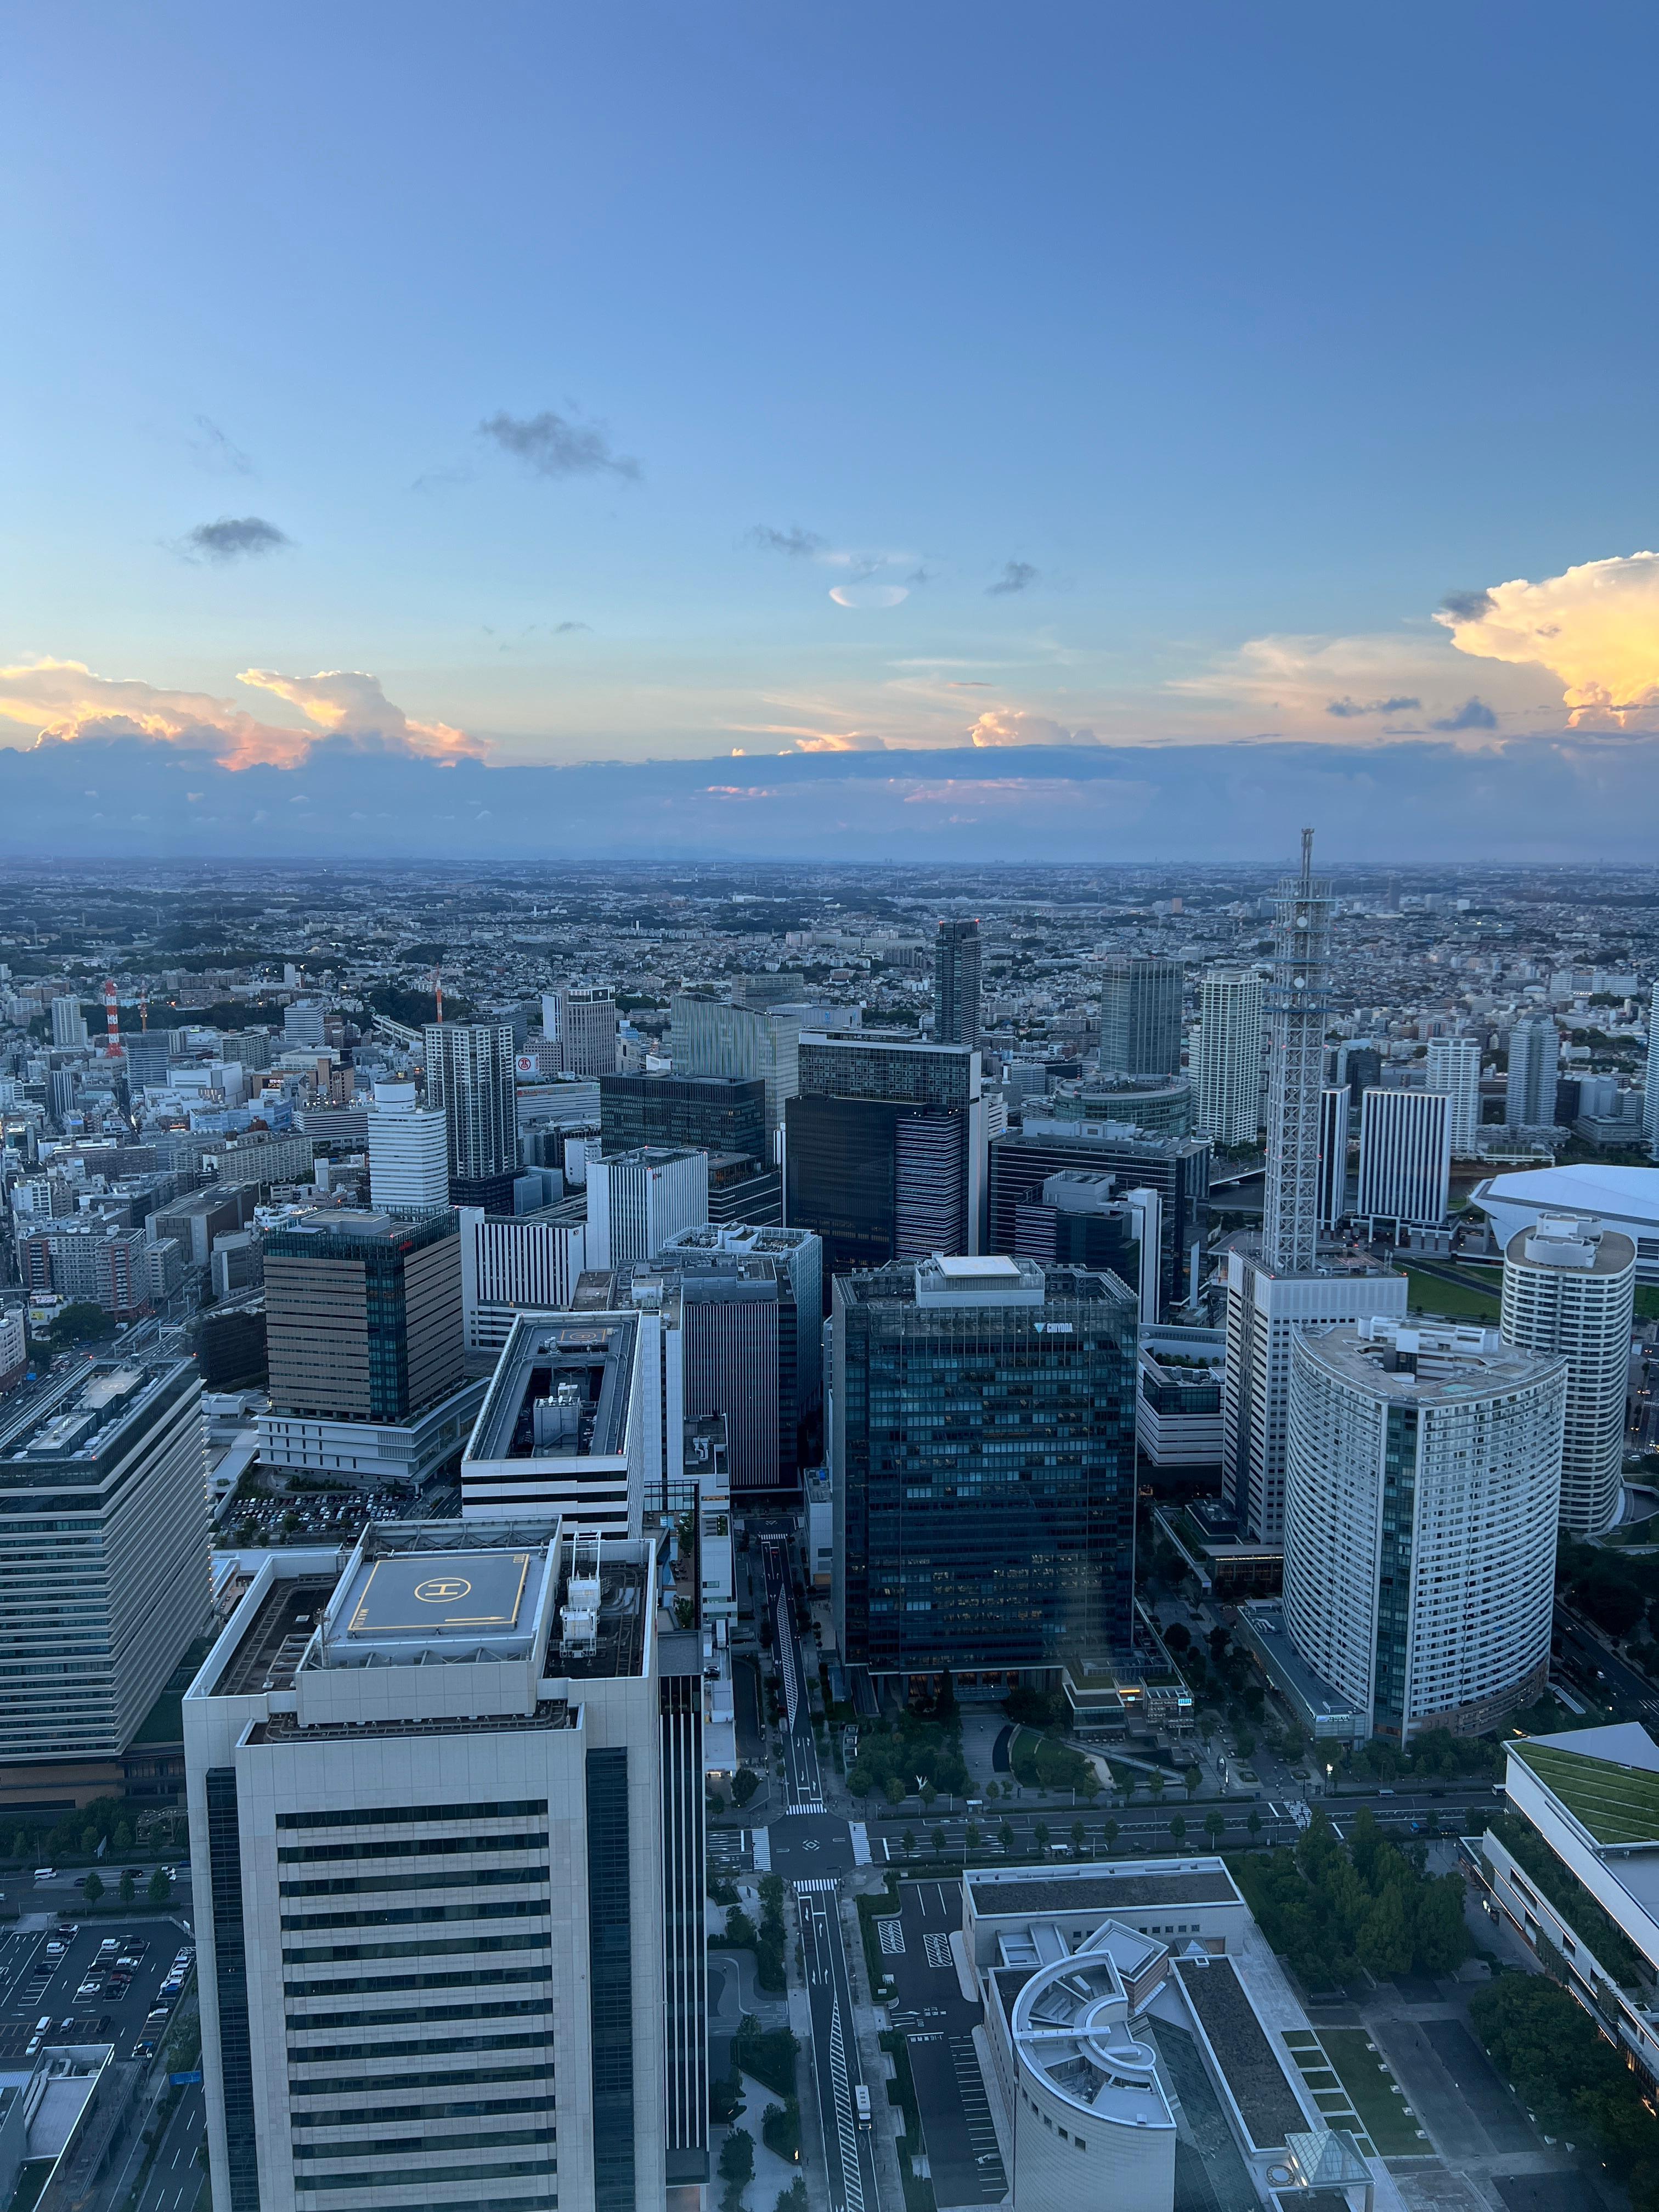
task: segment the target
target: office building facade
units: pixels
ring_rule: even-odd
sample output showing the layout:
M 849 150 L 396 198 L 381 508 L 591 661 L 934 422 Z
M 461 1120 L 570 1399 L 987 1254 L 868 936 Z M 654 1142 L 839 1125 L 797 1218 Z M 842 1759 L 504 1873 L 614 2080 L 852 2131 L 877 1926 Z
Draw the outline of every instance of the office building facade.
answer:
M 559 1310 L 570 1304 L 578 1279 L 587 1265 L 586 1211 L 580 1198 L 519 1217 L 492 1217 L 476 1208 L 462 1208 L 459 1216 L 462 1325 L 466 1353 L 499 1352 L 520 1312 Z
M 1513 1235 L 1505 1249 L 1500 1327 L 1506 1341 L 1541 1354 L 1562 1356 L 1568 1368 L 1560 1504 L 1561 1522 L 1576 1535 L 1598 1537 L 1617 1521 L 1621 1508 L 1623 1453 L 1636 1273 L 1636 1249 L 1631 1237 L 1592 1218 L 1563 1213 L 1541 1215 L 1534 1226 Z
M 191 1362 L 150 1357 L 80 1365 L 0 1413 L 0 1576 L 6 1598 L 0 1617 L 0 1807 L 82 1804 L 122 1792 L 120 1759 L 209 1614 L 209 1528 L 200 1379 Z
M 617 1063 L 617 1012 L 614 994 L 609 988 L 572 985 L 556 988 L 542 996 L 544 1037 L 554 1048 L 553 1061 L 556 1070 L 578 1078 L 596 1079 L 616 1073 Z
M 836 1498 L 834 1607 L 843 1658 L 903 1691 L 951 1669 L 960 1687 L 981 1693 L 1121 1650 L 1132 1638 L 1137 1320 L 1133 1296 L 1113 1278 L 1002 1257 L 936 1258 L 835 1279 L 831 1458 Z
M 708 1220 L 709 1157 L 703 1150 L 647 1145 L 624 1153 L 588 1160 L 586 1166 L 587 1212 L 587 1266 L 597 1268 L 618 1267 L 643 1261 L 677 1232 Z
M 1508 1346 L 1497 1332 L 1434 1323 L 1372 1322 L 1302 1334 L 1291 1360 L 1284 1525 L 1284 1620 L 1301 1657 L 1380 1736 L 1402 1745 L 1426 1729 L 1481 1735 L 1542 1695 L 1548 1674 L 1566 1379 L 1565 1360 Z
M 446 1208 L 449 1202 L 449 1143 L 447 1115 L 441 1109 L 417 1105 L 414 1084 L 380 1083 L 375 1087 L 375 1104 L 368 1122 L 368 1143 L 371 1203 L 377 1210 L 418 1218 Z
M 979 927 L 977 920 L 950 920 L 939 922 L 935 940 L 933 983 L 933 1041 L 977 1048 L 981 1045 L 981 953 Z
M 447 1115 L 450 1200 L 456 1204 L 477 1204 L 497 1212 L 512 1211 L 512 1182 L 520 1164 L 514 1089 L 515 1051 L 512 1024 L 428 1024 L 425 1030 L 426 1103 Z
M 1450 1148 L 1454 1158 L 1468 1158 L 1474 1154 L 1480 1119 L 1480 1047 L 1475 1041 L 1465 1039 L 1430 1039 L 1426 1049 L 1426 1091 L 1444 1093 L 1450 1102 L 1449 1114 Z
M 629 1152 L 647 1146 L 700 1148 L 710 1153 L 738 1156 L 762 1164 L 769 1164 L 764 1082 L 723 1075 L 689 1076 L 674 1074 L 614 1074 L 599 1079 L 601 1140 L 606 1154 Z
M 1443 1092 L 1371 1089 L 1364 1093 L 1359 1147 L 1359 1170 L 1356 1213 L 1370 1223 L 1387 1220 L 1395 1225 L 1438 1225 L 1447 1219 L 1451 1161 L 1451 1098 Z
M 1183 972 L 1179 961 L 1143 956 L 1112 955 L 1101 963 L 1101 1041 L 1099 1063 L 1103 1072 L 1131 1074 L 1176 1074 L 1181 1065 Z
M 782 1127 L 786 1104 L 799 1091 L 799 1042 L 802 1030 L 844 1029 L 857 1024 L 857 1006 L 832 1007 L 799 1004 L 737 1006 L 695 994 L 676 994 L 671 1000 L 670 1045 L 675 1073 L 690 1076 L 719 1075 L 763 1082 L 768 1139 L 775 1143 Z
M 985 1199 L 985 1112 L 979 1053 L 969 1048 L 853 1030 L 802 1033 L 799 1053 L 800 1094 L 787 1103 L 786 1221 L 822 1238 L 826 1275 L 940 1251 L 976 1253 L 981 1247 Z
M 1347 1170 L 1351 1094 L 1346 1087 L 1323 1089 L 1321 1097 L 1318 1217 L 1321 1230 L 1331 1229 L 1346 1213 Z
M 696 1638 L 678 1635 L 660 1607 L 653 1548 L 639 1541 L 589 1541 L 543 1516 L 481 1528 L 443 1522 L 376 1527 L 339 1574 L 332 1554 L 290 1553 L 268 1559 L 184 1701 L 210 2166 L 214 2202 L 228 2212 L 378 2212 L 446 2206 L 627 2212 L 678 2203 L 708 2176 L 702 1850 Z
M 1511 1128 L 1549 1127 L 1557 1122 L 1555 1098 L 1559 1056 L 1559 1036 L 1553 1018 L 1539 1012 L 1519 1018 L 1510 1031 L 1505 1101 L 1505 1124 Z
M 1127 1126 L 1028 1115 L 1020 1129 L 1000 1136 L 989 1146 L 988 1184 L 989 1249 L 1006 1253 L 1017 1251 L 1019 1206 L 1041 1202 L 1042 1186 L 1053 1175 L 1072 1171 L 1110 1175 L 1120 1195 L 1134 1189 L 1154 1189 L 1159 1195 L 1159 1316 L 1196 1291 L 1198 1272 L 1209 1234 L 1209 1185 L 1212 1149 L 1208 1137 L 1155 1137 Z
M 1198 1066 L 1196 1072 L 1196 1127 L 1219 1146 L 1230 1148 L 1251 1146 L 1257 1141 L 1262 1119 L 1263 1034 L 1262 1024 L 1264 988 L 1261 975 L 1242 969 L 1206 971 L 1200 981 Z

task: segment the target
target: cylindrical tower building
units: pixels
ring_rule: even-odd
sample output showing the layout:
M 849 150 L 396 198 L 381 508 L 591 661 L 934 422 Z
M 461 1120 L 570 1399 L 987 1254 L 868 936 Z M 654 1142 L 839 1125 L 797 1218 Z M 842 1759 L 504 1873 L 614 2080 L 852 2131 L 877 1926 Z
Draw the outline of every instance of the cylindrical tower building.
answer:
M 1304 1662 L 1370 1719 L 1372 1733 L 1403 1743 L 1426 1728 L 1478 1735 L 1540 1694 L 1547 1680 L 1567 1367 L 1564 1358 L 1505 1345 L 1498 1333 L 1429 1322 L 1419 1326 L 1380 1318 L 1301 1335 L 1291 1357 L 1284 1521 L 1285 1625 Z
M 1565 1356 L 1569 1367 L 1560 1519 L 1577 1535 L 1599 1535 L 1613 1524 L 1620 1510 L 1623 1452 L 1636 1270 L 1636 1247 L 1632 1238 L 1591 1218 L 1571 1214 L 1540 1214 L 1534 1226 L 1514 1235 L 1505 1250 L 1500 1327 L 1510 1344 Z

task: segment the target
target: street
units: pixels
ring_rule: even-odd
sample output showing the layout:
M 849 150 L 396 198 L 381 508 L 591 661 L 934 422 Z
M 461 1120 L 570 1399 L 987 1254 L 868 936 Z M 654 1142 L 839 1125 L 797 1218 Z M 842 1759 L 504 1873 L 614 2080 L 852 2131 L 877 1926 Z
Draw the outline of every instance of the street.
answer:
M 863 2079 L 854 2027 L 852 1989 L 838 1908 L 840 1871 L 853 1863 L 848 1822 L 825 1812 L 807 1688 L 801 1677 L 787 1544 L 781 1538 L 762 1537 L 768 1610 L 788 1721 L 785 1746 L 788 1808 L 768 1832 L 775 1867 L 795 1885 L 811 2023 L 811 2056 L 832 2212 L 879 2212 L 881 2200 L 872 2130 L 858 2126 L 854 2091 Z
M 192 2212 L 206 2187 L 207 2173 L 197 2155 L 205 2140 L 205 2119 L 202 2087 L 187 2084 L 181 2091 L 135 2205 L 134 2212 Z

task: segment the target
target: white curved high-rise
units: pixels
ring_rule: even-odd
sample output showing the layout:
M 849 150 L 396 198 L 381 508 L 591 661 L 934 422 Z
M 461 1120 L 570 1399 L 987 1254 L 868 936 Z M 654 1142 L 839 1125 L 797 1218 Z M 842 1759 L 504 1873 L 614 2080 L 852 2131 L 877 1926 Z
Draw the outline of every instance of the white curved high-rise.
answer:
M 1207 971 L 1200 979 L 1196 1090 L 1196 1126 L 1224 1146 L 1253 1146 L 1261 1126 L 1262 1106 L 1264 986 L 1261 976 L 1251 970 L 1223 969 Z
M 1637 1255 L 1633 1239 L 1587 1216 L 1543 1212 L 1533 1227 L 1516 1232 L 1506 1247 L 1500 1327 L 1510 1344 L 1566 1357 L 1568 1383 L 1561 1492 L 1561 1520 L 1575 1534 L 1598 1535 L 1614 1523 L 1620 1510 Z
M 1547 1680 L 1567 1376 L 1565 1360 L 1507 1345 L 1498 1333 L 1444 1323 L 1410 1324 L 1381 1318 L 1300 1335 L 1291 1357 L 1284 1516 L 1284 1619 L 1300 1656 L 1382 1736 L 1403 1743 L 1426 1728 L 1480 1734 L 1540 1694 Z

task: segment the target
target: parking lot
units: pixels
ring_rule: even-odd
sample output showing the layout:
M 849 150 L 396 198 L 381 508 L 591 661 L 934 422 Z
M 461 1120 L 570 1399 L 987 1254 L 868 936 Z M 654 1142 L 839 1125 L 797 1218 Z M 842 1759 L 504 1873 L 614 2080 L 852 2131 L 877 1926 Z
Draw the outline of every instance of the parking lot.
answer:
M 240 1548 L 254 1549 L 293 1543 L 353 1544 L 370 1520 L 399 1520 L 413 1516 L 444 1517 L 441 1503 L 418 1500 L 409 1490 L 401 1488 L 369 1493 L 355 1489 L 237 1498 L 227 1508 L 221 1526 L 223 1536 Z
M 194 1947 L 178 1915 L 140 1912 L 80 1917 L 74 1936 L 59 1938 L 51 1924 L 38 1933 L 11 1933 L 0 1941 L 0 2057 L 25 2057 L 37 2032 L 44 2041 L 91 2040 L 112 2042 L 120 2058 L 131 2057 L 143 2038 L 167 2033 L 165 2022 L 147 2023 L 179 1951 Z M 103 1944 L 112 1938 L 120 1944 L 119 1956 L 140 1955 L 125 1989 L 105 1975 L 98 1989 L 86 1989 Z M 49 1954 L 48 1945 L 64 1944 L 62 1954 Z M 64 1917 L 76 1917 L 70 1906 Z M 167 2008 L 176 2013 L 177 1999 Z
M 882 1966 L 894 1978 L 888 2001 L 890 2023 L 904 2033 L 935 2197 L 941 2205 L 993 2204 L 1003 2201 L 1008 2188 L 972 2036 L 983 2008 L 963 1999 L 950 1948 L 950 1933 L 962 1925 L 962 1886 L 954 1881 L 900 1883 L 897 1918 L 881 1922 Z

